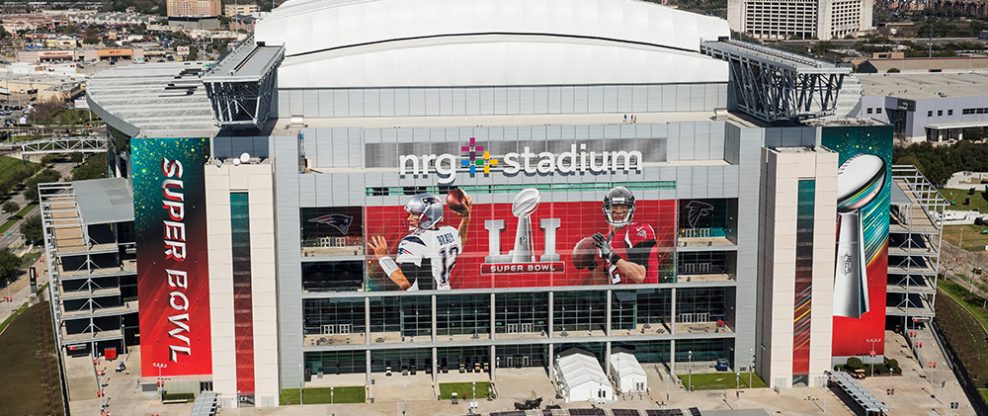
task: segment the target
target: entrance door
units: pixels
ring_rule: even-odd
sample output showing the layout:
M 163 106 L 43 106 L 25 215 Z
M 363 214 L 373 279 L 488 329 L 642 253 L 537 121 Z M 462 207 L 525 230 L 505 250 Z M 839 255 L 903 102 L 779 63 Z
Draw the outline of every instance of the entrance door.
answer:
M 351 324 L 340 324 L 339 327 L 339 334 L 345 335 L 349 335 L 351 332 Z
M 534 332 L 533 329 L 533 324 L 529 323 L 525 323 L 527 324 L 521 324 L 521 331 L 524 333 L 530 333 Z
M 335 333 L 335 325 L 329 324 L 324 324 L 322 327 L 323 331 L 323 335 L 324 334 L 330 335 Z
M 506 358 L 506 367 L 511 368 L 513 367 L 513 362 L 514 364 L 513 357 L 509 356 L 504 358 Z
M 525 355 L 521 357 L 521 366 L 524 367 L 529 367 L 530 365 L 530 357 L 526 355 Z
M 508 324 L 507 323 L 506 328 L 507 333 L 517 333 L 518 331 L 518 324 Z

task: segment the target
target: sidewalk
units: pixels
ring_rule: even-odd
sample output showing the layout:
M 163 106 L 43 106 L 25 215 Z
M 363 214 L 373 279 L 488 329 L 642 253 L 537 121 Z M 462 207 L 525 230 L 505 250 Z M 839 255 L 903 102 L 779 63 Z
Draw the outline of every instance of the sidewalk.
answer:
M 26 269 L 6 288 L 0 289 L 0 320 L 1 322 L 8 318 L 12 312 L 21 306 L 29 302 L 31 294 L 28 273 Z M 38 288 L 42 287 L 47 281 L 47 274 L 44 268 L 44 258 L 42 255 L 35 264 L 38 274 Z M 12 302 L 5 302 L 5 296 L 12 296 Z

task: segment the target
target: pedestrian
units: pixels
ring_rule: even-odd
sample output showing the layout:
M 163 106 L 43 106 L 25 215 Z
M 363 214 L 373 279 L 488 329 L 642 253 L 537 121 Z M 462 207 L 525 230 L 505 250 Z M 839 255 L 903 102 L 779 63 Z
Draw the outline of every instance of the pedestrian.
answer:
M 628 114 L 624 114 L 624 121 L 622 122 L 627 123 L 628 121 Z

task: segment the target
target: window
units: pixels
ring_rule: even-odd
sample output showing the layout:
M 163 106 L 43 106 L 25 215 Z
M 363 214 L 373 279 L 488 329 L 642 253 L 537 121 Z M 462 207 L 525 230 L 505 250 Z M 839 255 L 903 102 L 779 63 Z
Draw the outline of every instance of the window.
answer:
M 939 116 L 943 116 L 943 110 L 938 110 L 937 113 L 938 118 Z
M 928 117 L 932 117 L 933 115 L 933 111 L 931 110 L 932 111 L 928 111 L 927 114 Z
M 867 114 L 871 114 L 873 113 L 873 109 L 871 108 L 867 108 L 866 112 Z
M 881 108 L 876 108 L 876 114 L 881 114 L 883 113 L 883 109 Z
M 953 115 L 953 111 L 954 110 L 950 109 L 948 111 L 948 116 L 952 116 Z

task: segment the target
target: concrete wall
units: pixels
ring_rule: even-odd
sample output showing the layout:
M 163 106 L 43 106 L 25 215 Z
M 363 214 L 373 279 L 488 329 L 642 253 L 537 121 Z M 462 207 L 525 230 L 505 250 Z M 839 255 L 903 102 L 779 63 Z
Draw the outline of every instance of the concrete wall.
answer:
M 762 264 L 758 285 L 759 312 L 757 317 L 759 350 L 759 373 L 773 389 L 791 387 L 793 383 L 794 351 L 794 316 L 796 297 L 797 215 L 798 182 L 803 179 L 816 179 L 814 198 L 814 222 L 812 254 L 813 269 L 810 306 L 809 385 L 818 385 L 820 376 L 830 368 L 831 359 L 834 256 L 833 228 L 836 223 L 836 182 L 838 154 L 825 149 L 785 148 L 777 151 L 766 147 L 762 151 L 763 163 L 761 169 L 762 186 L 760 255 Z
M 278 377 L 279 365 L 279 343 L 275 245 L 273 177 L 273 165 L 269 162 L 253 164 L 206 166 L 205 184 L 207 195 L 207 223 L 209 252 L 210 298 L 213 374 L 213 390 L 221 395 L 224 407 L 236 407 L 235 399 L 238 394 L 234 306 L 233 265 L 230 192 L 247 192 L 250 203 L 250 259 L 254 370 L 253 374 L 255 403 L 259 407 L 273 407 L 279 404 L 280 386 Z

